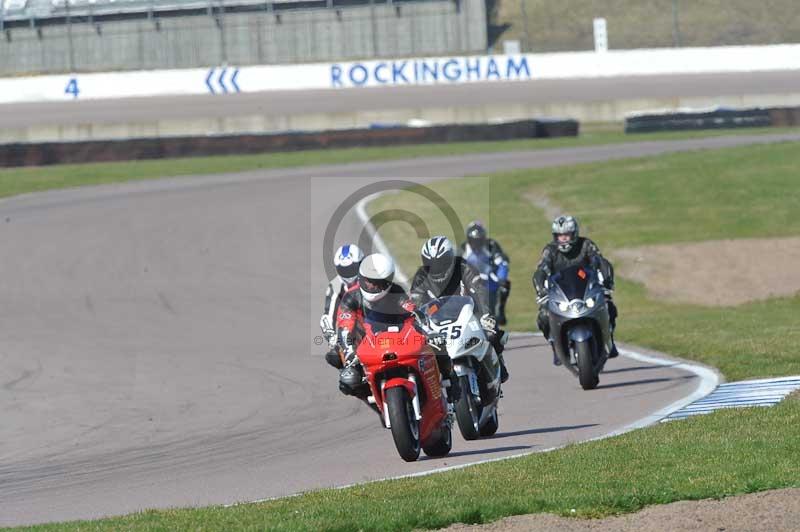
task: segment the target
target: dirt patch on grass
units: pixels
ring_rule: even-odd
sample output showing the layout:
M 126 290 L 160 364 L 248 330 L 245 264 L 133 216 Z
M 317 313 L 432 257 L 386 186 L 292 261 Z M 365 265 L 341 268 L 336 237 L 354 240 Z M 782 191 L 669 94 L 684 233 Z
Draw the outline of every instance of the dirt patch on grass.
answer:
M 602 519 L 590 520 L 558 517 L 550 514 L 539 514 L 507 518 L 487 525 L 453 525 L 445 530 L 453 532 L 482 532 L 551 531 L 556 530 L 565 532 L 580 531 L 717 531 L 762 530 L 775 532 L 796 531 L 800 522 L 800 489 L 783 489 L 715 500 L 686 501 L 660 506 L 653 506 L 636 513 Z
M 670 301 L 713 306 L 728 306 L 775 297 L 791 296 L 800 292 L 800 276 L 796 271 L 800 261 L 800 237 L 774 239 L 749 239 L 710 241 L 698 243 L 648 246 L 615 250 L 610 256 L 614 260 L 618 276 L 644 283 L 650 295 Z
M 714 306 L 730 306 L 777 297 L 793 296 L 800 293 L 800 276 L 795 271 L 800 262 L 800 237 L 771 238 L 720 240 L 680 244 L 668 244 L 617 249 L 606 253 L 615 266 L 617 276 L 643 283 L 651 296 L 672 302 Z M 533 205 L 542 210 L 549 220 L 565 212 L 540 189 L 532 189 L 523 193 L 523 197 Z M 617 209 L 619 213 L 637 212 L 639 207 L 624 207 Z M 583 223 L 581 234 L 590 235 L 592 229 Z M 602 213 L 609 214 L 605 208 Z

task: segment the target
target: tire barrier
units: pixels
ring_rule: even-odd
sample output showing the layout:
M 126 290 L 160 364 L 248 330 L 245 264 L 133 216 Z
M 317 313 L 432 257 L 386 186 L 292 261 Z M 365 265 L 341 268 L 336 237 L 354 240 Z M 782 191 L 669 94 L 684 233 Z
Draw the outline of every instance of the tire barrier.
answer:
M 697 130 L 761 127 L 783 127 L 800 125 L 800 108 L 757 108 L 753 109 L 718 109 L 713 111 L 640 114 L 629 116 L 625 121 L 625 133 L 642 133 L 664 131 Z
M 293 132 L 270 134 L 171 137 L 71 142 L 18 143 L 0 145 L 0 167 L 34 166 L 132 160 L 281 152 L 322 149 L 454 142 L 491 141 L 526 138 L 543 138 L 579 135 L 579 124 L 576 120 L 545 119 L 541 120 L 525 120 L 491 124 L 458 124 L 423 127 L 409 127 L 405 126 L 312 132 Z

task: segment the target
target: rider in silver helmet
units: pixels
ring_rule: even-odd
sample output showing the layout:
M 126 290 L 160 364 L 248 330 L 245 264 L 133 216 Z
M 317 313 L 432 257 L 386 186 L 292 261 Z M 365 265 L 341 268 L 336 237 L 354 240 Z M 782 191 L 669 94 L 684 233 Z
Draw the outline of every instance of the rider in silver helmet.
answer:
M 548 277 L 566 268 L 578 265 L 596 265 L 603 277 L 607 295 L 608 308 L 612 334 L 616 326 L 616 320 L 618 312 L 615 304 L 611 299 L 611 292 L 614 288 L 614 274 L 613 267 L 609 261 L 602 256 L 598 247 L 591 239 L 579 236 L 579 228 L 578 221 L 571 215 L 560 215 L 553 220 L 552 225 L 553 240 L 545 246 L 542 251 L 541 258 L 533 275 L 533 284 L 538 297 L 542 299 L 547 293 L 545 282 Z M 539 306 L 537 321 L 537 326 L 552 345 L 549 336 L 550 330 L 546 303 Z M 618 352 L 612 336 L 612 350 L 608 358 L 618 357 Z M 553 364 L 560 365 L 560 361 L 554 352 Z

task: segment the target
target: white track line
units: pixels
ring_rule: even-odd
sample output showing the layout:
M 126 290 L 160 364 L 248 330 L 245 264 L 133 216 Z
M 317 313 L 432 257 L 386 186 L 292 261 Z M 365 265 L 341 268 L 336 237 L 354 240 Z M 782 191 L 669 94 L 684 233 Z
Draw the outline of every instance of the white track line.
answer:
M 374 245 L 380 253 L 392 258 L 392 256 L 387 246 L 382 238 L 375 229 L 367 212 L 366 205 L 371 201 L 383 194 L 378 192 L 360 200 L 355 206 L 355 210 L 359 220 L 363 223 L 365 228 L 372 236 Z M 401 284 L 406 285 L 409 279 L 402 270 L 395 260 L 395 279 Z
M 683 370 L 695 374 L 700 381 L 696 389 L 690 394 L 672 403 L 653 413 L 636 420 L 621 428 L 602 435 L 582 440 L 582 442 L 597 441 L 624 434 L 631 431 L 658 423 L 674 412 L 712 393 L 722 381 L 721 375 L 713 369 L 686 361 L 681 361 L 648 355 L 626 348 L 619 348 L 620 354 L 626 358 L 658 366 L 667 366 Z M 333 487 L 327 489 L 346 489 L 351 487 L 390 480 L 420 477 L 442 472 L 456 470 L 476 465 L 502 461 L 560 449 L 572 444 L 573 442 L 552 447 L 519 453 L 502 457 L 486 459 L 397 476 L 388 477 Z M 383 193 L 377 193 L 359 201 L 355 208 L 356 214 L 372 236 L 375 247 L 382 253 L 391 257 L 388 247 L 370 222 L 366 207 L 367 203 Z M 234 503 L 225 506 L 234 506 L 238 504 L 252 504 L 301 495 L 302 493 L 292 495 L 262 499 L 243 503 Z M 517 332 L 510 335 L 514 338 L 544 336 L 539 332 Z M 396 277 L 403 285 L 409 280 L 396 264 Z

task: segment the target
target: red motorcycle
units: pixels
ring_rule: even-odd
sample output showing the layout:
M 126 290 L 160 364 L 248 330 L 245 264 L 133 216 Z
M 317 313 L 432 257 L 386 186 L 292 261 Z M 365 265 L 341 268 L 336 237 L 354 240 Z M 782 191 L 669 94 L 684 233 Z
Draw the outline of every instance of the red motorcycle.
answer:
M 415 327 L 414 317 L 410 317 L 401 324 L 395 326 L 364 324 L 365 334 L 357 349 L 357 355 L 364 369 L 371 393 L 367 400 L 380 414 L 384 427 L 391 430 L 396 447 L 401 457 L 410 462 L 418 459 L 421 448 L 427 456 L 436 457 L 446 456 L 452 447 L 451 422 L 446 395 L 433 349 L 428 345 L 426 336 Z

